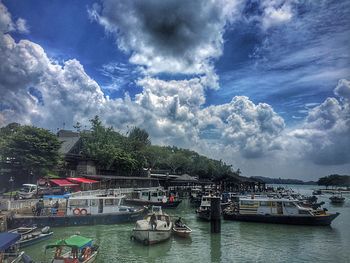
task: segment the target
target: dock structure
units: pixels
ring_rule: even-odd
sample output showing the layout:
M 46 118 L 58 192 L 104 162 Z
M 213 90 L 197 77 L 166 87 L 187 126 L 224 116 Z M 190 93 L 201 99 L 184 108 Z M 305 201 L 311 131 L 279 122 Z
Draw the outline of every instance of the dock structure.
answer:
M 220 197 L 212 197 L 210 201 L 211 201 L 210 214 L 211 229 L 211 233 L 220 233 L 221 231 L 221 210 L 220 201 Z

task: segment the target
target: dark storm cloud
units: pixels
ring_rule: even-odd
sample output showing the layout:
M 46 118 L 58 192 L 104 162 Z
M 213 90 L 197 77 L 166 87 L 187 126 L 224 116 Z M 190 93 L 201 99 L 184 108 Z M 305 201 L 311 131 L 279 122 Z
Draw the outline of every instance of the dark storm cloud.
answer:
M 187 73 L 204 74 L 212 70 L 211 59 L 217 58 L 222 54 L 223 34 L 225 24 L 232 17 L 237 1 L 232 1 L 228 4 L 223 1 L 199 1 L 171 0 L 159 1 L 155 0 L 147 1 L 119 1 L 103 0 L 101 6 L 96 4 L 89 10 L 90 16 L 103 25 L 107 31 L 116 33 L 118 46 L 122 50 L 131 54 L 130 62 L 145 66 L 147 70 L 153 73 L 167 72 L 174 73 Z

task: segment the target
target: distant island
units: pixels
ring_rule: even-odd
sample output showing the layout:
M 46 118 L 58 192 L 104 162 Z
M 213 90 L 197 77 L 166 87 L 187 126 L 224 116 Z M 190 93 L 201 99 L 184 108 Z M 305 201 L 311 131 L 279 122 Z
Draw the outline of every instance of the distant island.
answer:
M 250 177 L 250 178 L 261 181 L 267 184 L 290 184 L 309 185 L 317 185 L 317 182 L 313 181 L 304 181 L 296 179 L 287 179 L 277 178 L 273 178 L 258 176 L 254 176 Z

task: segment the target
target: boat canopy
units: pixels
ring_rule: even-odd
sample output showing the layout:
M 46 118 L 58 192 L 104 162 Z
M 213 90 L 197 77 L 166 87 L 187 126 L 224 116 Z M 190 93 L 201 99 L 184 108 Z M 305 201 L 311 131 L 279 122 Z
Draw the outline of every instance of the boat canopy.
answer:
M 77 249 L 81 249 L 85 247 L 90 247 L 92 244 L 93 239 L 88 238 L 78 235 L 74 235 L 66 239 L 58 240 L 55 244 L 51 244 L 46 246 L 46 249 L 64 246 Z
M 74 183 L 86 183 L 88 184 L 97 183 L 100 181 L 84 178 L 80 177 L 74 178 L 75 177 L 71 177 L 66 179 Z
M 6 232 L 8 233 L 0 233 L 0 251 L 3 252 L 16 243 L 21 237 L 21 235 L 17 233 L 10 233 Z
M 56 185 L 63 187 L 67 186 L 68 187 L 73 186 L 77 186 L 77 184 L 75 184 L 65 179 L 50 179 L 50 183 L 51 182 Z

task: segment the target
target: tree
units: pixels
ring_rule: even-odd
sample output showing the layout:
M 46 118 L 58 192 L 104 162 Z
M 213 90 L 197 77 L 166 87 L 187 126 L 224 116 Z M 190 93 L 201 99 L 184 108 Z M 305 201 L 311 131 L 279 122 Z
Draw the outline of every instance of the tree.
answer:
M 1 163 L 11 175 L 17 177 L 20 181 L 24 180 L 24 176 L 30 180 L 32 176 L 44 176 L 51 170 L 57 167 L 62 159 L 59 153 L 59 150 L 61 143 L 56 136 L 47 130 L 30 126 L 21 126 L 18 124 L 10 124 L 2 129 L 1 127 L 0 134 L 1 140 L 0 157 Z

